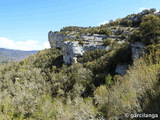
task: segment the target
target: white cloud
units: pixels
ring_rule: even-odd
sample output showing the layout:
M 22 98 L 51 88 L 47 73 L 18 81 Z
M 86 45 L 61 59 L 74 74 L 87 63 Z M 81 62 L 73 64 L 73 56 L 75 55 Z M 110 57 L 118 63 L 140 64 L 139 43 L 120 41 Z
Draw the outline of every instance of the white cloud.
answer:
M 50 45 L 48 41 L 45 41 L 44 44 L 44 48 L 50 48 Z
M 101 25 L 103 25 L 110 22 L 108 21 L 104 21 L 98 24 L 100 26 Z
M 45 41 L 47 42 L 42 43 L 38 41 L 34 40 L 22 41 L 15 41 L 4 37 L 0 37 L 0 48 L 16 49 L 21 50 L 42 50 L 46 48 L 50 48 L 49 42 Z
M 138 11 L 142 12 L 142 11 L 147 9 L 149 8 L 142 7 L 138 9 L 140 10 Z

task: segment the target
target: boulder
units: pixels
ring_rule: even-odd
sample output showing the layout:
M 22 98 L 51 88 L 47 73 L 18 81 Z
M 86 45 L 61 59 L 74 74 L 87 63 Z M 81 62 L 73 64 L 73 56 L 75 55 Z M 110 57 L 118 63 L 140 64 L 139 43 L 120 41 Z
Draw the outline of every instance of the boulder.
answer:
M 125 75 L 126 73 L 127 68 L 128 70 L 128 65 L 126 64 L 118 64 L 116 67 L 116 73 L 120 75 Z

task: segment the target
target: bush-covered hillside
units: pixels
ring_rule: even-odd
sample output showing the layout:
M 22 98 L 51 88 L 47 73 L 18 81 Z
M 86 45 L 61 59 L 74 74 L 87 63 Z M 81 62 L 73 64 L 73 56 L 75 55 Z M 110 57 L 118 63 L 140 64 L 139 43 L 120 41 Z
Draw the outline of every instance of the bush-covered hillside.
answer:
M 26 59 L 19 62 L 11 62 L 0 66 L 0 120 L 110 120 L 120 119 L 125 120 L 131 120 L 125 117 L 125 113 L 132 114 L 139 113 L 160 114 L 160 64 L 160 39 L 159 41 L 160 33 L 160 17 L 153 15 L 149 15 L 141 19 L 140 23 L 135 24 L 136 29 L 131 28 L 132 32 L 126 39 L 125 44 L 114 46 L 114 49 L 108 51 L 102 50 L 96 50 L 85 53 L 82 57 L 78 58 L 78 63 L 71 65 L 67 65 L 63 63 L 63 57 L 61 49 L 53 49 L 53 48 L 40 51 L 34 55 Z M 141 58 L 133 62 L 131 58 L 131 51 L 130 44 L 137 41 L 143 42 L 146 46 L 144 51 L 145 51 Z M 115 72 L 116 64 L 130 64 L 127 73 L 123 76 L 117 75 Z M 121 25 L 117 20 L 111 22 L 116 26 Z M 66 33 L 65 29 L 73 29 L 71 28 L 65 28 L 60 31 Z M 104 26 L 112 26 L 112 24 L 110 23 Z M 92 29 L 91 27 L 86 29 Z
M 159 65 L 160 57 L 160 45 L 152 45 L 147 47 L 148 54 L 138 60 L 130 67 L 125 76 L 113 75 L 107 74 L 107 64 L 112 64 L 106 61 L 107 57 L 106 56 L 107 53 L 103 53 L 99 59 L 89 61 L 84 64 L 77 63 L 71 66 L 67 66 L 63 64 L 62 58 L 61 51 L 56 49 L 50 49 L 42 51 L 31 57 L 27 59 L 17 63 L 11 63 L 4 65 L 0 67 L 0 100 L 1 98 L 0 107 L 0 118 L 7 119 L 11 119 L 18 120 L 23 119 L 34 120 L 54 120 L 89 119 L 97 119 L 117 117 L 124 118 L 124 113 L 146 112 L 151 113 L 159 113 L 159 92 L 160 88 L 159 84 L 160 76 L 160 63 Z M 105 62 L 102 65 L 99 61 Z M 109 60 L 110 56 L 107 55 Z M 100 67 L 96 66 L 99 65 Z

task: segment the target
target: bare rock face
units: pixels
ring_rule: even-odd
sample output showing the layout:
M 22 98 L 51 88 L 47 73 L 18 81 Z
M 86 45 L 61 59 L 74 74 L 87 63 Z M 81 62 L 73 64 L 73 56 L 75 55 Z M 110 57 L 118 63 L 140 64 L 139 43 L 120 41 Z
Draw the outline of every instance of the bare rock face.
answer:
M 131 56 L 133 61 L 135 61 L 135 60 L 140 58 L 142 55 L 144 51 L 143 48 L 144 50 L 145 45 L 143 43 L 139 42 L 136 42 L 131 44 L 132 56 Z
M 61 49 L 61 44 L 65 37 L 66 38 L 71 38 L 69 36 L 65 36 L 60 33 L 56 32 L 54 32 L 50 31 L 48 34 L 48 39 L 51 46 L 51 48 L 55 48 L 60 47 Z
M 63 42 L 61 47 L 62 49 L 63 55 L 63 59 L 66 64 L 73 64 L 77 62 L 77 56 L 82 56 L 84 52 L 83 49 L 83 48 L 81 45 L 80 46 L 78 41 L 74 41 L 70 42 L 71 41 L 66 41 L 64 42 Z
M 94 34 L 92 35 L 81 35 L 81 39 L 85 40 L 86 41 L 91 42 L 95 44 L 101 43 L 100 42 L 104 39 L 108 37 L 103 35 L 98 34 Z
M 97 49 L 106 49 L 107 51 L 111 48 L 108 46 L 108 47 L 100 45 L 88 44 L 81 46 L 83 45 L 80 45 L 78 41 L 64 41 L 66 42 L 62 42 L 62 47 L 61 45 L 63 55 L 63 59 L 66 64 L 72 64 L 77 63 L 77 57 L 79 56 L 83 56 L 84 53 L 87 52 Z
M 56 48 L 56 47 L 60 47 L 61 46 L 61 43 L 62 41 L 60 41 L 60 39 L 62 37 L 62 34 L 59 33 L 55 33 L 51 31 L 49 32 L 49 34 L 48 34 L 48 40 L 49 40 L 50 44 L 51 45 L 51 48 Z M 61 39 L 61 40 L 63 40 Z

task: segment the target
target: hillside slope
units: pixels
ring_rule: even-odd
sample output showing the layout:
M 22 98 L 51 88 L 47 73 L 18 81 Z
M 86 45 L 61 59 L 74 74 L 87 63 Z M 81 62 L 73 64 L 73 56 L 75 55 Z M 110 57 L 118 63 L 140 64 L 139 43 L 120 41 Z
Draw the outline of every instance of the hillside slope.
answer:
M 0 118 L 5 119 L 12 120 L 127 120 L 158 119 L 158 115 L 160 114 L 160 83 L 160 38 L 160 17 L 153 15 L 149 15 L 142 18 L 140 23 L 134 23 L 131 33 L 127 35 L 123 44 L 117 44 L 118 40 L 115 42 L 107 39 L 103 44 L 111 46 L 111 50 L 101 49 L 96 49 L 86 52 L 81 56 L 77 56 L 77 62 L 73 64 L 66 64 L 64 60 L 64 50 L 60 48 L 53 48 L 40 51 L 33 55 L 19 62 L 11 62 L 5 65 L 0 65 Z M 140 55 L 133 60 L 135 53 L 133 56 L 131 46 L 138 42 L 144 44 L 143 48 L 143 52 L 136 49 L 133 50 Z M 107 31 L 111 27 L 121 27 L 126 28 L 121 23 L 117 23 L 117 21 L 114 21 L 99 28 L 102 32 L 102 28 L 106 27 Z M 120 75 L 115 72 L 118 63 L 120 66 L 126 64 L 128 65 L 124 75 Z M 61 34 L 70 34 L 69 30 L 71 29 L 77 30 L 79 35 L 79 30 L 85 30 L 80 27 L 68 27 L 62 29 Z M 145 116 L 141 117 L 134 116 L 134 114 L 144 114 L 142 113 L 148 114 L 148 117 Z M 78 41 L 78 38 L 74 39 L 67 38 L 67 41 Z M 86 28 L 87 31 L 94 32 L 93 28 Z M 104 29 L 103 34 L 109 34 Z M 120 33 L 116 36 L 121 36 L 122 37 Z M 63 31 L 64 29 L 68 30 Z
M 129 68 L 126 75 L 122 77 L 118 75 L 112 76 L 104 69 L 99 70 L 102 66 L 101 64 L 99 65 L 99 60 L 104 61 L 102 60 L 110 59 L 108 55 L 103 54 L 97 61 L 92 60 L 87 64 L 93 65 L 93 67 L 98 65 L 100 67 L 92 69 L 92 67 L 84 66 L 81 64 L 77 63 L 71 66 L 66 66 L 63 62 L 62 51 L 55 49 L 49 49 L 38 53 L 20 62 L 16 63 L 10 63 L 7 65 L 0 67 L 0 97 L 1 101 L 0 106 L 0 117 L 7 119 L 33 119 L 31 120 L 48 119 L 56 120 L 87 119 L 89 120 L 94 119 L 99 119 L 101 120 L 111 118 L 123 118 L 124 120 L 128 120 L 123 116 L 126 112 L 131 114 L 135 112 L 141 112 L 145 111 L 147 113 L 159 113 L 159 107 L 156 105 L 159 105 L 159 92 L 160 88 L 159 83 L 160 66 L 158 62 L 160 59 L 160 55 L 159 46 L 154 46 L 156 47 L 152 47 L 156 53 L 151 53 L 139 60 Z M 103 65 L 110 64 L 105 62 Z M 104 81 L 103 76 L 106 76 Z M 157 62 L 153 59 L 159 60 Z

